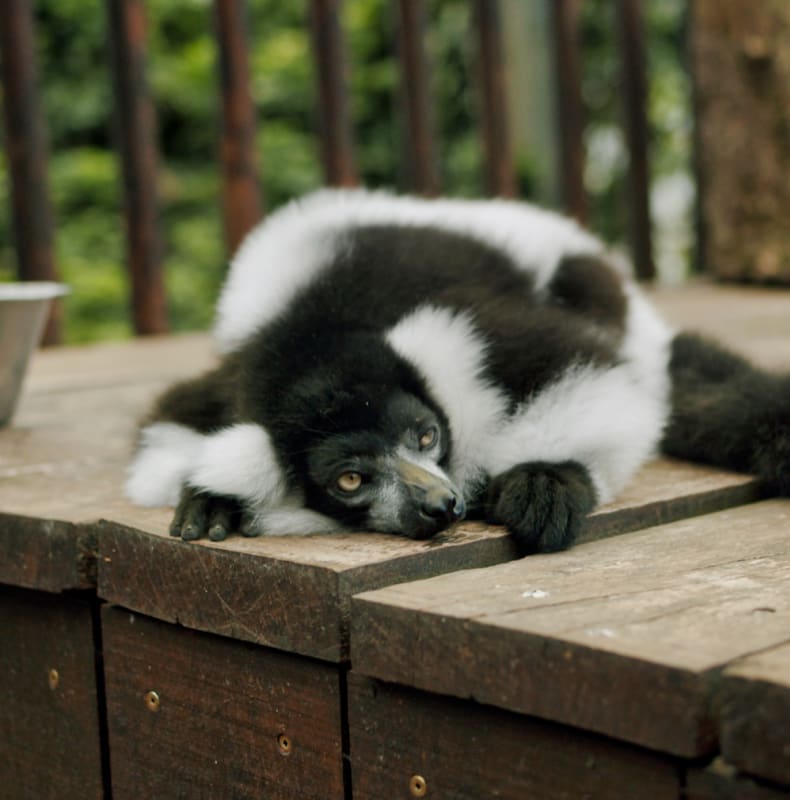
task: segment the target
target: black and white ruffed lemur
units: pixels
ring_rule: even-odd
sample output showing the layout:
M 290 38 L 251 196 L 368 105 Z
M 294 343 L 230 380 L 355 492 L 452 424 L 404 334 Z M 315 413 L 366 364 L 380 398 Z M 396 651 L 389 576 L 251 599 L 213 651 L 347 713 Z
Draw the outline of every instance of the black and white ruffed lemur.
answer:
M 131 500 L 144 505 L 177 505 L 171 533 L 184 539 L 242 534 L 316 533 L 348 528 L 427 538 L 467 515 L 506 525 L 523 553 L 558 550 L 571 544 L 591 509 L 613 498 L 645 460 L 658 452 L 761 475 L 779 493 L 790 494 L 790 376 L 769 374 L 699 336 L 670 331 L 601 242 L 566 218 L 521 202 L 429 200 L 358 190 L 324 190 L 284 207 L 253 231 L 236 254 L 219 301 L 215 334 L 223 358 L 216 370 L 166 391 L 142 427 L 126 487 Z

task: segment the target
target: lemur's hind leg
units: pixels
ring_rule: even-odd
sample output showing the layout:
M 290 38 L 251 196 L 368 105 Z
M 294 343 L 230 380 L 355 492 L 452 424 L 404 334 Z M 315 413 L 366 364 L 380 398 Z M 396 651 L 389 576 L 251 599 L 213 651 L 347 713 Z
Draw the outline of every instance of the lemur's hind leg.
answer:
M 670 371 L 672 386 L 670 418 L 663 437 L 662 450 L 669 455 L 759 475 L 774 490 L 784 495 L 790 494 L 790 375 L 774 375 L 757 368 L 741 357 L 697 335 L 684 333 L 676 336 L 672 344 Z

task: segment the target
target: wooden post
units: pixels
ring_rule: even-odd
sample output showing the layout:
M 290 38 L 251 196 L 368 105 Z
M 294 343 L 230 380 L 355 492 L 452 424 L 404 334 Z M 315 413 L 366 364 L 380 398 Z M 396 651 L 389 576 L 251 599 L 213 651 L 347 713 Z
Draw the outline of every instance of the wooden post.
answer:
M 402 88 L 403 104 L 407 135 L 407 159 L 411 186 L 423 195 L 436 196 L 440 189 L 435 142 L 435 134 L 430 94 L 430 70 L 425 46 L 426 10 L 424 0 L 399 0 L 399 15 L 398 46 L 403 81 Z
M 329 184 L 339 186 L 353 186 L 359 183 L 354 158 L 347 92 L 347 65 L 340 16 L 341 0 L 310 0 L 310 20 L 314 58 L 318 87 L 320 138 L 322 158 L 326 179 Z
M 245 32 L 246 0 L 215 0 L 216 35 L 218 47 L 222 113 L 220 155 L 223 184 L 223 205 L 225 236 L 229 253 L 234 253 L 246 234 L 262 218 L 263 210 L 259 180 L 255 133 L 255 109 L 251 93 L 248 48 Z
M 507 109 L 505 85 L 506 80 L 501 33 L 501 22 L 497 0 L 474 0 L 474 17 L 478 43 L 479 88 L 486 170 L 486 186 L 490 194 L 505 197 L 514 197 L 517 193 L 513 157 L 507 120 Z
M 6 151 L 11 181 L 11 195 L 14 233 L 17 255 L 17 271 L 20 280 L 58 280 L 53 251 L 53 228 L 51 203 L 47 185 L 47 164 L 48 158 L 45 127 L 40 108 L 34 54 L 34 35 L 31 3 L 27 0 L 6 0 L 0 18 L 0 71 L 2 80 Z M 42 341 L 49 346 L 60 342 L 62 309 L 60 302 L 55 301 Z
M 644 42 L 644 31 L 641 0 L 618 0 L 617 13 L 620 38 L 622 86 L 626 137 L 629 156 L 628 199 L 630 234 L 632 258 L 637 276 L 641 279 L 651 279 L 655 277 L 655 268 L 653 258 L 649 196 L 650 190 L 649 163 L 649 135 L 647 115 L 648 92 L 647 87 Z
M 556 96 L 559 139 L 559 170 L 561 178 L 561 193 L 565 210 L 581 222 L 586 222 L 589 216 L 587 196 L 584 184 L 584 167 L 585 161 L 583 135 L 584 131 L 584 117 L 581 90 L 581 76 L 579 32 L 580 0 L 552 0 L 551 4 L 556 74 L 557 78 Z
M 166 302 L 162 270 L 162 247 L 158 209 L 157 183 L 158 160 L 155 113 L 146 82 L 145 65 L 146 26 L 142 0 L 105 0 L 109 25 L 115 98 L 115 125 L 123 175 L 128 259 L 132 290 L 132 306 L 134 329 L 137 334 L 153 334 L 168 330 Z
M 787 223 L 790 200 L 790 6 L 786 0 L 762 0 L 758 3 L 746 3 L 741 0 L 696 0 L 692 5 L 693 65 L 695 91 L 696 155 L 704 252 L 703 267 L 722 279 L 790 283 L 790 227 Z

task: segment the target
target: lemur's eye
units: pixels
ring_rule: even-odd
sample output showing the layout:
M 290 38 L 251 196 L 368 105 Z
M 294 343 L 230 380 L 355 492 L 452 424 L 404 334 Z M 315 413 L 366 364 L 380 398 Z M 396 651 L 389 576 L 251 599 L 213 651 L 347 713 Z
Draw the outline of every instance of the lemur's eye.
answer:
M 437 430 L 435 427 L 431 427 L 422 433 L 419 439 L 419 443 L 420 449 L 428 449 L 436 442 L 437 436 Z
M 363 480 L 361 473 L 351 471 L 341 474 L 337 480 L 337 485 L 340 490 L 350 493 L 356 492 L 361 487 Z

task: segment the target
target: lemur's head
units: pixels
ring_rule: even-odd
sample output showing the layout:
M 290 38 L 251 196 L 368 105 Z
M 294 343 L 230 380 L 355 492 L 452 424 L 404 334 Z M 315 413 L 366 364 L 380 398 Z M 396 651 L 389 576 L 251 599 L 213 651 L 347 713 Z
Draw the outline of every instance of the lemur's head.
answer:
M 355 529 L 401 534 L 416 539 L 428 538 L 465 516 L 465 504 L 461 493 L 448 476 L 446 469 L 451 444 L 448 426 L 440 411 L 412 394 L 402 391 L 382 392 L 380 387 L 365 386 L 346 392 L 312 419 L 309 444 L 304 448 L 299 470 L 307 506 Z

